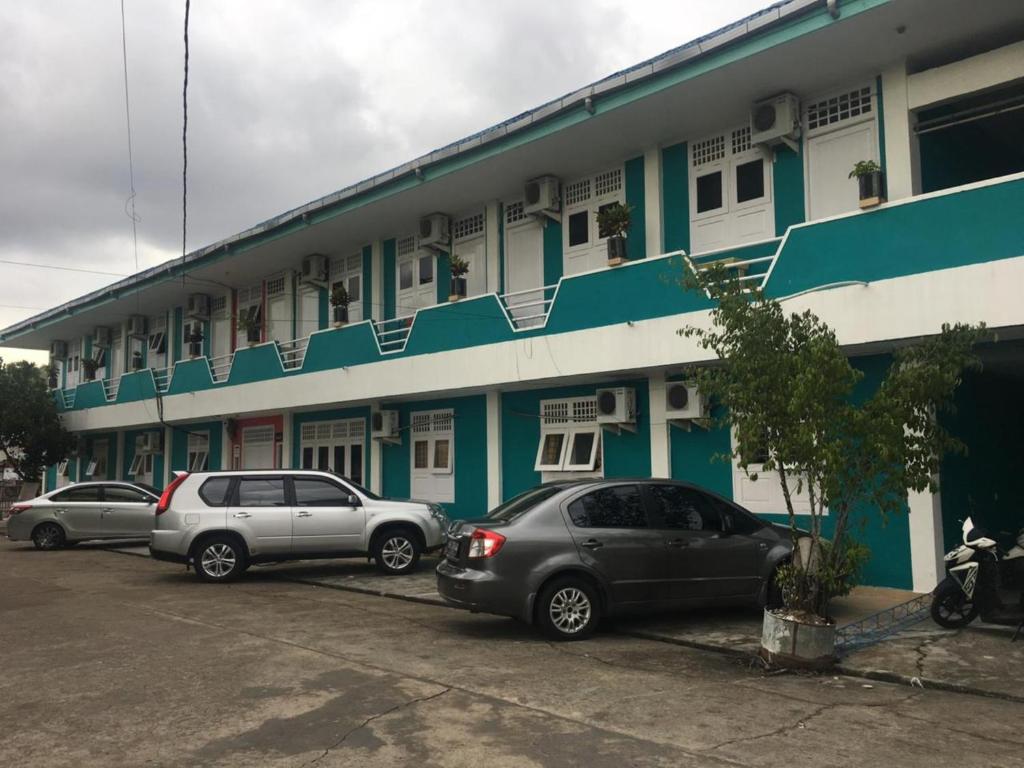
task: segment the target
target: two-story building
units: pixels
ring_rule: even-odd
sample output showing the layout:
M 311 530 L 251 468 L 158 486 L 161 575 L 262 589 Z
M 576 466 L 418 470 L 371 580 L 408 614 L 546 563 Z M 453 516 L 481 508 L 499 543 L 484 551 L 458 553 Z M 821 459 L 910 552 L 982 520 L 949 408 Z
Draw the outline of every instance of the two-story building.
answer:
M 708 424 L 705 402 L 684 380 L 684 369 L 708 354 L 675 331 L 706 320 L 709 301 L 679 286 L 685 263 L 719 261 L 793 310 L 812 309 L 833 327 L 870 388 L 884 372 L 893 347 L 937 332 L 943 322 L 986 322 L 999 341 L 984 348 L 985 370 L 964 382 L 956 414 L 944 415 L 971 453 L 945 461 L 939 494 L 911 494 L 907 514 L 883 522 L 866 510 L 863 537 L 874 552 L 865 577 L 871 583 L 930 590 L 941 571 L 941 552 L 966 513 L 1009 522 L 1024 500 L 1014 481 L 1022 456 L 1024 345 L 1024 10 L 1018 0 L 785 0 L 728 27 L 223 240 L 37 315 L 0 332 L 1 344 L 50 350 L 58 372 L 53 392 L 66 425 L 82 437 L 77 455 L 46 473 L 47 487 L 87 478 L 127 478 L 163 486 L 177 469 L 327 467 L 384 494 L 441 501 L 455 517 L 474 516 L 541 481 L 573 475 L 673 477 L 695 481 L 775 520 L 785 510 L 776 483 L 764 475 L 756 482 L 716 455 L 730 452 L 730 433 Z M 611 267 L 595 213 L 613 201 L 632 206 L 626 263 Z M 884 169 L 885 201 L 861 201 L 850 169 L 869 159 Z M 467 296 L 450 302 L 449 255 L 468 261 Z M 349 293 L 348 323 L 336 328 L 328 298 L 339 284 Z

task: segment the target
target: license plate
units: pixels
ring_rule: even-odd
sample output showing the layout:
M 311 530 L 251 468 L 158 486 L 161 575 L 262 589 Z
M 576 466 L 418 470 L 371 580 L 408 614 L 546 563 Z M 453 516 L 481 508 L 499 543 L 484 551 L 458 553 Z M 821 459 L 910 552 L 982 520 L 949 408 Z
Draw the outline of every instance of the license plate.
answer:
M 445 557 L 450 560 L 457 560 L 459 552 L 459 541 L 456 539 L 452 539 L 447 542 L 445 549 Z

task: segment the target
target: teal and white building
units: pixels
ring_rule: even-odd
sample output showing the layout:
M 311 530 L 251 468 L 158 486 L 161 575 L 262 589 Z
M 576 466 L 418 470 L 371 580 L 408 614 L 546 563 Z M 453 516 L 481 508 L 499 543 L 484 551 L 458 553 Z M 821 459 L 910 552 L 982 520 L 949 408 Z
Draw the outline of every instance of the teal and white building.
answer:
M 910 495 L 907 513 L 882 524 L 868 509 L 863 537 L 873 550 L 866 580 L 875 584 L 930 590 L 941 571 L 941 555 L 966 512 L 1006 526 L 1024 511 L 1019 475 L 1024 457 L 1024 11 L 1019 0 L 784 0 L 749 18 L 223 240 L 37 315 L 0 332 L 2 345 L 50 350 L 59 371 L 53 391 L 66 426 L 81 436 L 78 455 L 46 472 L 47 487 L 88 478 L 128 478 L 163 486 L 175 470 L 327 466 L 385 494 L 436 500 L 457 517 L 474 516 L 542 480 L 572 475 L 657 476 L 693 480 L 771 518 L 784 511 L 771 477 L 753 482 L 726 461 L 711 460 L 731 447 L 729 430 L 703 428 L 700 393 L 688 392 L 681 371 L 707 354 L 675 331 L 707 320 L 708 300 L 679 286 L 684 260 L 720 261 L 794 310 L 812 309 L 834 328 L 869 388 L 880 379 L 896 346 L 937 332 L 943 322 L 985 322 L 999 338 L 983 350 L 985 369 L 965 382 L 950 422 L 971 452 L 943 464 L 940 492 Z M 611 201 L 633 206 L 625 263 L 612 267 L 594 214 Z M 851 168 L 870 159 L 883 168 L 887 201 L 862 210 Z M 453 252 L 469 262 L 467 297 L 450 302 L 449 259 Z M 351 296 L 348 324 L 334 328 L 328 293 L 341 283 Z

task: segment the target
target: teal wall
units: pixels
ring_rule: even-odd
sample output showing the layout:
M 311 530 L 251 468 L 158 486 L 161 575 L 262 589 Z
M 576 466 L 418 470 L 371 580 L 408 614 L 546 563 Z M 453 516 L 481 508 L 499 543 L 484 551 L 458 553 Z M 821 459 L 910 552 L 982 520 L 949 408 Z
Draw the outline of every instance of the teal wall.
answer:
M 377 308 L 373 306 L 373 277 L 372 245 L 365 245 L 362 249 L 362 282 L 361 286 L 362 292 L 363 320 L 379 316 Z M 321 308 L 322 323 L 321 328 L 327 327 L 327 321 L 325 309 Z
M 627 255 L 630 260 L 642 259 L 646 257 L 646 237 L 645 182 L 644 157 L 640 156 L 626 161 L 624 171 L 625 199 L 627 206 L 632 206 L 630 225 L 627 234 Z
M 174 363 L 183 359 L 182 335 L 183 313 L 182 307 L 175 307 L 173 313 L 172 326 L 168 330 L 168 336 L 171 340 L 172 344 L 172 359 Z
M 546 217 L 543 223 L 543 261 L 544 285 L 554 285 L 563 276 L 563 267 L 562 226 Z
M 223 469 L 221 460 L 223 447 L 223 427 L 221 421 L 211 421 L 174 426 L 172 430 L 170 450 L 165 452 L 170 454 L 171 471 L 187 471 L 188 453 L 188 438 L 190 432 L 208 432 L 210 438 L 208 452 L 208 471 L 215 471 Z
M 623 431 L 619 435 L 605 429 L 602 435 L 605 477 L 649 476 L 651 470 L 649 420 L 646 415 L 649 411 L 648 381 L 642 378 L 573 386 L 503 393 L 501 397 L 502 471 L 502 497 L 507 499 L 540 483 L 542 474 L 534 470 L 540 435 L 540 400 L 593 395 L 598 388 L 623 386 L 633 387 L 636 394 L 636 407 L 639 415 L 636 432 Z
M 396 307 L 396 240 L 392 238 L 384 241 L 382 245 L 382 256 L 384 319 L 389 319 L 395 317 Z
M 997 372 L 981 371 L 967 373 L 955 396 L 955 411 L 940 414 L 940 423 L 967 446 L 967 453 L 947 455 L 943 460 L 940 473 L 940 492 L 944 538 L 947 550 L 961 544 L 961 521 L 969 516 L 978 524 L 994 532 L 1015 532 L 1024 525 L 1024 489 L 1020 482 L 1021 468 L 1024 464 L 1024 404 L 1021 399 L 1022 383 L 1020 378 Z
M 45 469 L 45 491 L 48 492 L 56 488 L 57 469 L 56 465 L 51 465 Z
M 443 504 L 451 519 L 469 519 L 483 516 L 487 511 L 487 466 L 486 399 L 484 395 L 395 404 L 388 403 L 385 408 L 399 410 L 401 443 L 393 445 L 385 443 L 382 447 L 382 477 L 383 495 L 398 498 L 408 498 L 411 494 L 411 438 L 408 428 L 412 412 L 451 408 L 455 410 L 455 450 L 453 464 L 455 476 L 455 502 Z
M 687 142 L 670 146 L 662 149 L 662 197 L 663 239 L 665 251 L 690 250 L 689 215 L 689 192 L 687 166 Z
M 791 226 L 805 221 L 803 151 L 803 141 L 801 138 L 798 142 L 799 151 L 795 152 L 782 144 L 774 148 L 773 185 L 775 232 L 780 237 Z
M 447 302 L 450 294 L 451 278 L 449 253 L 446 251 L 436 251 L 436 301 L 438 304 Z
M 363 464 L 363 480 L 362 485 L 369 487 L 369 479 L 371 475 L 371 439 L 370 434 L 371 428 L 370 417 L 371 409 L 367 407 L 360 407 L 299 413 L 293 415 L 291 468 L 301 468 L 301 428 L 304 423 L 345 419 L 362 418 L 366 420 L 366 429 L 364 437 Z

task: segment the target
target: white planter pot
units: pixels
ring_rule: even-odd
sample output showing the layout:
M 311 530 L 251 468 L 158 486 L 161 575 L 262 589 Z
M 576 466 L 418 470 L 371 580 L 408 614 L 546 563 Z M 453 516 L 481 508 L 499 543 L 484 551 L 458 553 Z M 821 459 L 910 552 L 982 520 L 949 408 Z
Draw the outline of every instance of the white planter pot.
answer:
M 817 624 L 804 623 L 766 609 L 764 615 L 760 656 L 771 664 L 783 667 L 807 669 L 826 669 L 836 662 L 835 645 L 835 623 Z

